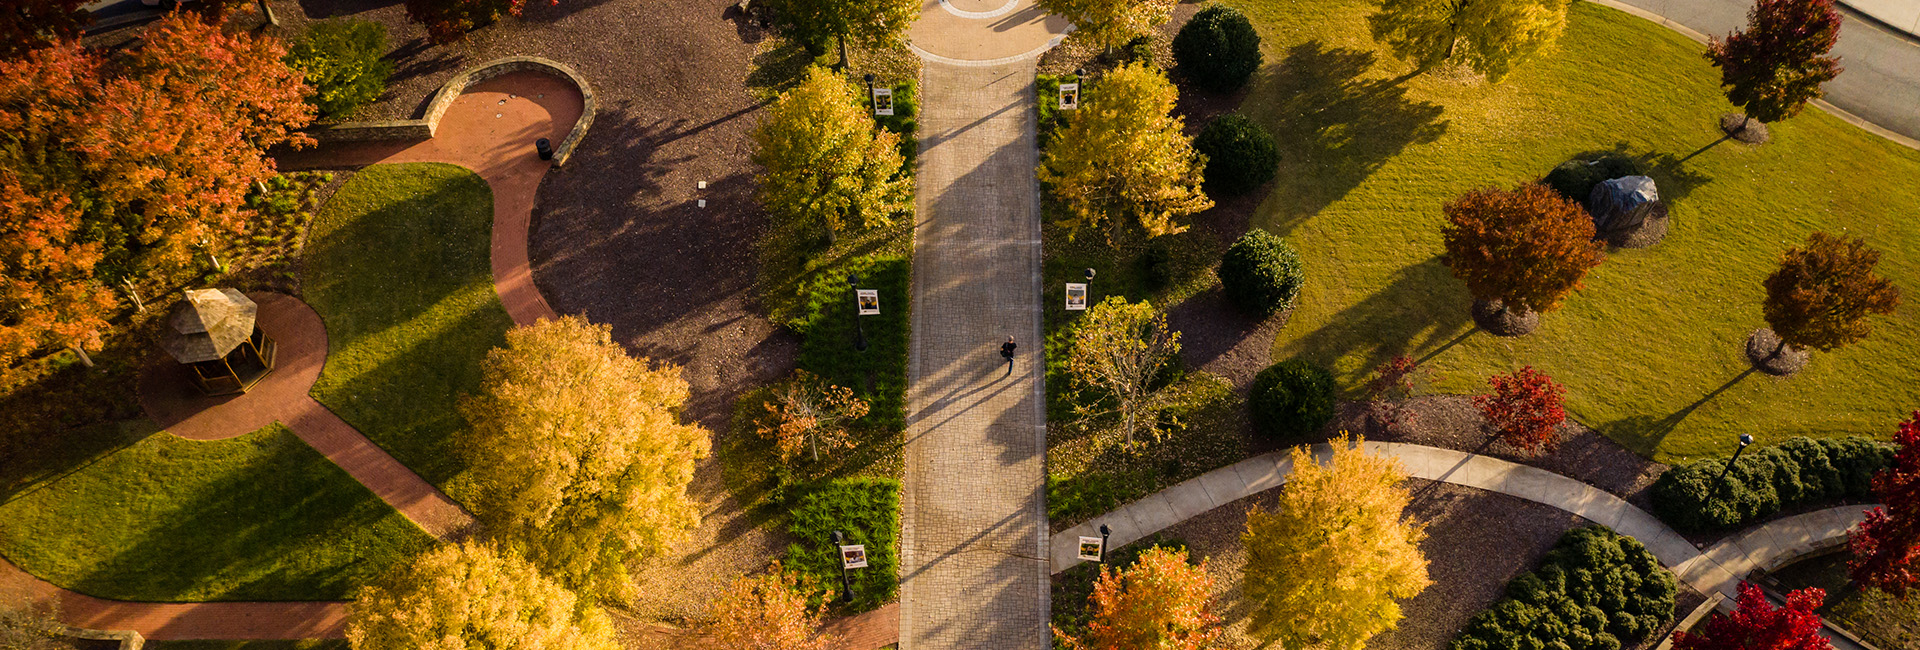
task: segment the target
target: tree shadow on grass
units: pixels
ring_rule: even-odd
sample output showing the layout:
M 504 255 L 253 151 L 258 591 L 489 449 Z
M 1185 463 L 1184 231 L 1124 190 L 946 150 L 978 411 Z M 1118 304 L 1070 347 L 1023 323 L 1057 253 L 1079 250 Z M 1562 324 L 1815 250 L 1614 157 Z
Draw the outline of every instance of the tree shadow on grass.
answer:
M 1695 411 L 1757 372 L 1756 368 L 1750 367 L 1686 406 L 1663 417 L 1648 415 L 1635 415 L 1597 427 L 1605 436 L 1620 443 L 1636 452 L 1649 457 L 1660 447 L 1668 436 Z
M 1283 198 L 1270 228 L 1282 237 L 1305 220 L 1350 192 L 1381 166 L 1411 144 L 1431 143 L 1444 134 L 1450 123 L 1438 120 L 1444 109 L 1437 104 L 1407 99 L 1403 79 L 1363 79 L 1375 67 L 1374 53 L 1344 48 L 1330 48 L 1316 40 L 1293 47 L 1279 65 L 1264 69 L 1278 102 L 1268 109 L 1264 121 L 1272 131 L 1281 151 L 1281 167 L 1274 192 Z
M 1468 313 L 1472 298 L 1437 255 L 1395 271 L 1387 285 L 1334 314 L 1326 324 L 1289 345 L 1301 356 L 1326 365 L 1342 357 L 1358 356 L 1360 364 L 1343 374 L 1336 370 L 1336 377 L 1345 385 L 1355 385 L 1367 379 L 1372 370 L 1398 356 L 1406 355 L 1427 361 L 1434 353 L 1458 343 L 1475 328 Z

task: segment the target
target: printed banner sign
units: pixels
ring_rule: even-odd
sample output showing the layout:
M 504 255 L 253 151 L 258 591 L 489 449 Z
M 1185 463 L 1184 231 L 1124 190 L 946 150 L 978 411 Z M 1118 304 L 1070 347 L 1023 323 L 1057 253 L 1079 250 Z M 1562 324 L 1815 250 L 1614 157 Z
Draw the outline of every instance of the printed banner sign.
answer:
M 1066 283 L 1066 300 L 1065 309 L 1071 311 L 1083 311 L 1087 309 L 1087 284 L 1081 283 Z
M 1101 537 L 1091 537 L 1081 536 L 1079 539 L 1079 545 L 1078 558 L 1082 560 L 1093 561 L 1100 561 L 1102 558 L 1102 549 L 1104 542 Z
M 892 90 L 888 88 L 873 88 L 873 98 L 874 114 L 878 116 L 891 116 L 895 115 L 892 94 Z
M 1064 83 L 1059 85 L 1059 109 L 1064 110 L 1076 110 L 1078 105 L 1079 87 L 1079 83 Z
M 843 545 L 839 547 L 843 563 L 843 568 L 850 569 L 867 568 L 868 562 L 864 545 Z
M 860 316 L 880 316 L 880 289 L 860 289 L 858 292 L 860 300 Z

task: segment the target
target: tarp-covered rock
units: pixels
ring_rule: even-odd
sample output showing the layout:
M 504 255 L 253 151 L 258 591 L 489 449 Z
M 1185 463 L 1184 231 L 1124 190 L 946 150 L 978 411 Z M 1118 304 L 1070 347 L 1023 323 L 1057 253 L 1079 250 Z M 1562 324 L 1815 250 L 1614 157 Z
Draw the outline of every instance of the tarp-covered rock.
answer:
M 1594 220 L 1596 233 L 1603 236 L 1608 233 L 1637 227 L 1651 217 L 1665 213 L 1654 180 L 1645 176 L 1627 176 L 1597 183 L 1587 199 L 1586 208 Z

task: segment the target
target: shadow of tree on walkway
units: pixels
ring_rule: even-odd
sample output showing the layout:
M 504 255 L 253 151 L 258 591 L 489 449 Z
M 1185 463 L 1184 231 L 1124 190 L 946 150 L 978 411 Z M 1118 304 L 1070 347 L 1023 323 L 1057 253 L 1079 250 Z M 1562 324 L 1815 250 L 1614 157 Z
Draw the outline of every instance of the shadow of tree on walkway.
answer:
M 1375 67 L 1374 53 L 1344 48 L 1330 48 L 1316 40 L 1293 47 L 1279 66 L 1269 67 L 1271 78 L 1264 81 L 1280 101 L 1264 109 L 1260 119 L 1268 125 L 1280 147 L 1282 162 L 1274 194 L 1282 199 L 1272 230 L 1280 236 L 1354 189 L 1382 165 L 1411 144 L 1431 143 L 1444 134 L 1450 122 L 1436 121 L 1445 110 L 1436 104 L 1408 99 L 1401 79 L 1363 79 Z

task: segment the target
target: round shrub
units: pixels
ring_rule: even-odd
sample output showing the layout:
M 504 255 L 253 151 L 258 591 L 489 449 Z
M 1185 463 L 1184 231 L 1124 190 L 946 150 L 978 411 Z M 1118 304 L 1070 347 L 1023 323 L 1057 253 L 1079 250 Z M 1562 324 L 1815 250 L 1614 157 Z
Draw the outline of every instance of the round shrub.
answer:
M 1257 427 L 1264 435 L 1281 440 L 1302 438 L 1319 430 L 1333 418 L 1335 405 L 1334 378 L 1328 370 L 1303 359 L 1292 359 L 1272 365 L 1257 374 L 1252 385 L 1249 399 Z
M 322 118 L 343 116 L 376 99 L 383 93 L 393 69 L 392 64 L 382 58 L 386 49 L 386 30 L 382 24 L 362 20 L 319 21 L 310 26 L 303 37 L 291 47 L 287 55 L 287 63 L 303 73 L 306 82 L 315 92 L 307 101 L 315 106 Z
M 1543 179 L 1544 183 L 1565 197 L 1584 205 L 1595 186 L 1601 182 L 1627 176 L 1641 175 L 1642 171 L 1635 160 L 1624 155 L 1609 153 L 1593 161 L 1570 160 L 1556 167 Z
M 1225 296 L 1241 309 L 1262 317 L 1291 308 L 1303 282 L 1304 268 L 1297 251 L 1283 239 L 1257 228 L 1237 239 L 1224 254 L 1218 272 Z
M 1231 92 L 1241 87 L 1261 64 L 1260 37 L 1244 14 L 1233 8 L 1222 5 L 1212 5 L 1198 12 L 1177 34 L 1172 44 L 1174 58 L 1180 72 L 1203 88 L 1217 92 Z
M 1259 187 L 1274 176 L 1279 159 L 1276 145 L 1270 134 L 1251 119 L 1239 114 L 1229 114 L 1213 120 L 1194 141 L 1195 149 L 1208 157 L 1204 172 L 1204 190 L 1211 195 L 1240 195 Z

